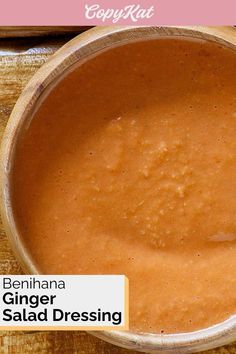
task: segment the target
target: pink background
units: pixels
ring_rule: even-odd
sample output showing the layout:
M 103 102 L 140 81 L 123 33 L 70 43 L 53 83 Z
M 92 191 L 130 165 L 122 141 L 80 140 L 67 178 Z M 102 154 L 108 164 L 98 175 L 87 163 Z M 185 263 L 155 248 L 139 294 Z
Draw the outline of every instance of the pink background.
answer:
M 120 25 L 218 25 L 232 25 L 236 24 L 236 0 L 142 0 L 93 0 L 95 1 L 87 0 L 2 0 L 1 4 L 0 19 L 0 25 L 18 26 L 25 25 L 106 25 L 113 24 L 111 20 L 104 22 L 100 20 L 89 20 L 85 18 L 85 4 L 98 4 L 102 7 L 107 8 L 122 8 L 127 5 L 138 4 L 145 8 L 147 8 L 153 5 L 155 9 L 155 13 L 152 18 L 139 21 L 135 23 L 129 20 L 122 20 L 115 24 Z

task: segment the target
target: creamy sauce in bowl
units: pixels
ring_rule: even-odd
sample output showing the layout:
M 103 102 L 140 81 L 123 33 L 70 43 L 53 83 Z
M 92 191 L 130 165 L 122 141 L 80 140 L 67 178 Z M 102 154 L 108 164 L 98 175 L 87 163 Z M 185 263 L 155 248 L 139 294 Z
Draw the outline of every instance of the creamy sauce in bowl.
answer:
M 126 45 L 110 50 L 86 62 L 63 79 L 45 99 L 17 147 L 12 180 L 12 193 L 14 212 L 18 226 L 27 248 L 41 273 L 48 274 L 126 274 L 130 281 L 130 314 L 131 330 L 156 333 L 172 333 L 187 332 L 207 327 L 224 320 L 236 313 L 236 87 L 236 56 L 233 50 L 209 42 L 180 39 L 161 39 Z

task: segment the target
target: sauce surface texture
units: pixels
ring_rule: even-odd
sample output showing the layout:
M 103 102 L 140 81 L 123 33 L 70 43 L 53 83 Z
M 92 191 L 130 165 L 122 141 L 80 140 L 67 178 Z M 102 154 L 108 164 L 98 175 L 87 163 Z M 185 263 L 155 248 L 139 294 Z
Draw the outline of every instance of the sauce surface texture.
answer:
M 196 330 L 217 323 L 236 313 L 236 55 L 232 50 L 213 43 L 172 38 L 131 44 L 107 51 L 79 67 L 63 79 L 51 92 L 40 107 L 17 147 L 15 166 L 12 180 L 14 213 L 26 246 L 41 272 L 53 274 L 126 274 L 130 281 L 130 314 L 131 330 L 158 333 L 173 333 Z

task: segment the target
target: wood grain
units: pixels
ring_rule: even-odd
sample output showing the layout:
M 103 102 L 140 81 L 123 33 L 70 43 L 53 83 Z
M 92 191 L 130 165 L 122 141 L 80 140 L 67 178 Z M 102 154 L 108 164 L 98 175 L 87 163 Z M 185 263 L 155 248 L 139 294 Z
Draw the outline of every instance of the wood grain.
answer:
M 4 26 L 0 26 L 0 38 L 25 37 L 41 36 L 52 35 L 59 35 L 66 34 L 70 33 L 77 34 L 84 31 L 90 27 L 86 26 Z
M 55 39 L 35 39 L 31 38 L 26 40 L 14 39 L 0 42 L 0 140 L 1 138 L 9 116 L 14 105 L 22 89 L 37 69 L 62 45 L 68 40 L 68 37 Z M 29 353 L 40 354 L 109 354 L 137 354 L 137 352 L 125 350 L 106 343 L 84 332 L 46 332 L 48 331 L 40 332 L 29 331 L 21 332 L 2 332 L 0 334 L 0 354 L 25 354 Z M 6 237 L 1 222 L 0 225 L 0 274 L 21 274 L 21 269 L 14 257 Z M 207 352 L 209 354 L 227 354 L 236 353 L 236 345 L 232 345 Z

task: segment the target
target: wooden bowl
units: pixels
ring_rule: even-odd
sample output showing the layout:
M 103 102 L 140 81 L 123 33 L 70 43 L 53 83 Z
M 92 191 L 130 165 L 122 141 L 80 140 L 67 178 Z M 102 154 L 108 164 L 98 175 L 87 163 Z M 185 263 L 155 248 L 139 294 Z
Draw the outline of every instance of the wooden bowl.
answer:
M 2 143 L 1 159 L 0 163 L 1 195 L 0 203 L 4 226 L 17 258 L 26 273 L 35 274 L 39 273 L 24 245 L 17 228 L 12 210 L 11 193 L 11 176 L 14 163 L 15 148 L 24 130 L 30 122 L 36 109 L 52 86 L 56 85 L 75 65 L 77 66 L 94 56 L 110 48 L 134 41 L 153 39 L 160 37 L 180 36 L 212 40 L 236 50 L 236 32 L 234 28 L 219 27 L 105 27 L 98 27 L 90 30 L 78 36 L 69 42 L 50 58 L 32 78 L 20 96 L 11 114 Z M 116 331 L 92 332 L 97 336 L 111 343 L 127 348 L 152 353 L 163 352 L 167 353 L 176 352 L 182 353 L 198 351 L 211 348 L 225 344 L 236 339 L 236 317 L 231 317 L 230 319 L 210 328 L 184 334 L 164 335 L 146 334 Z

